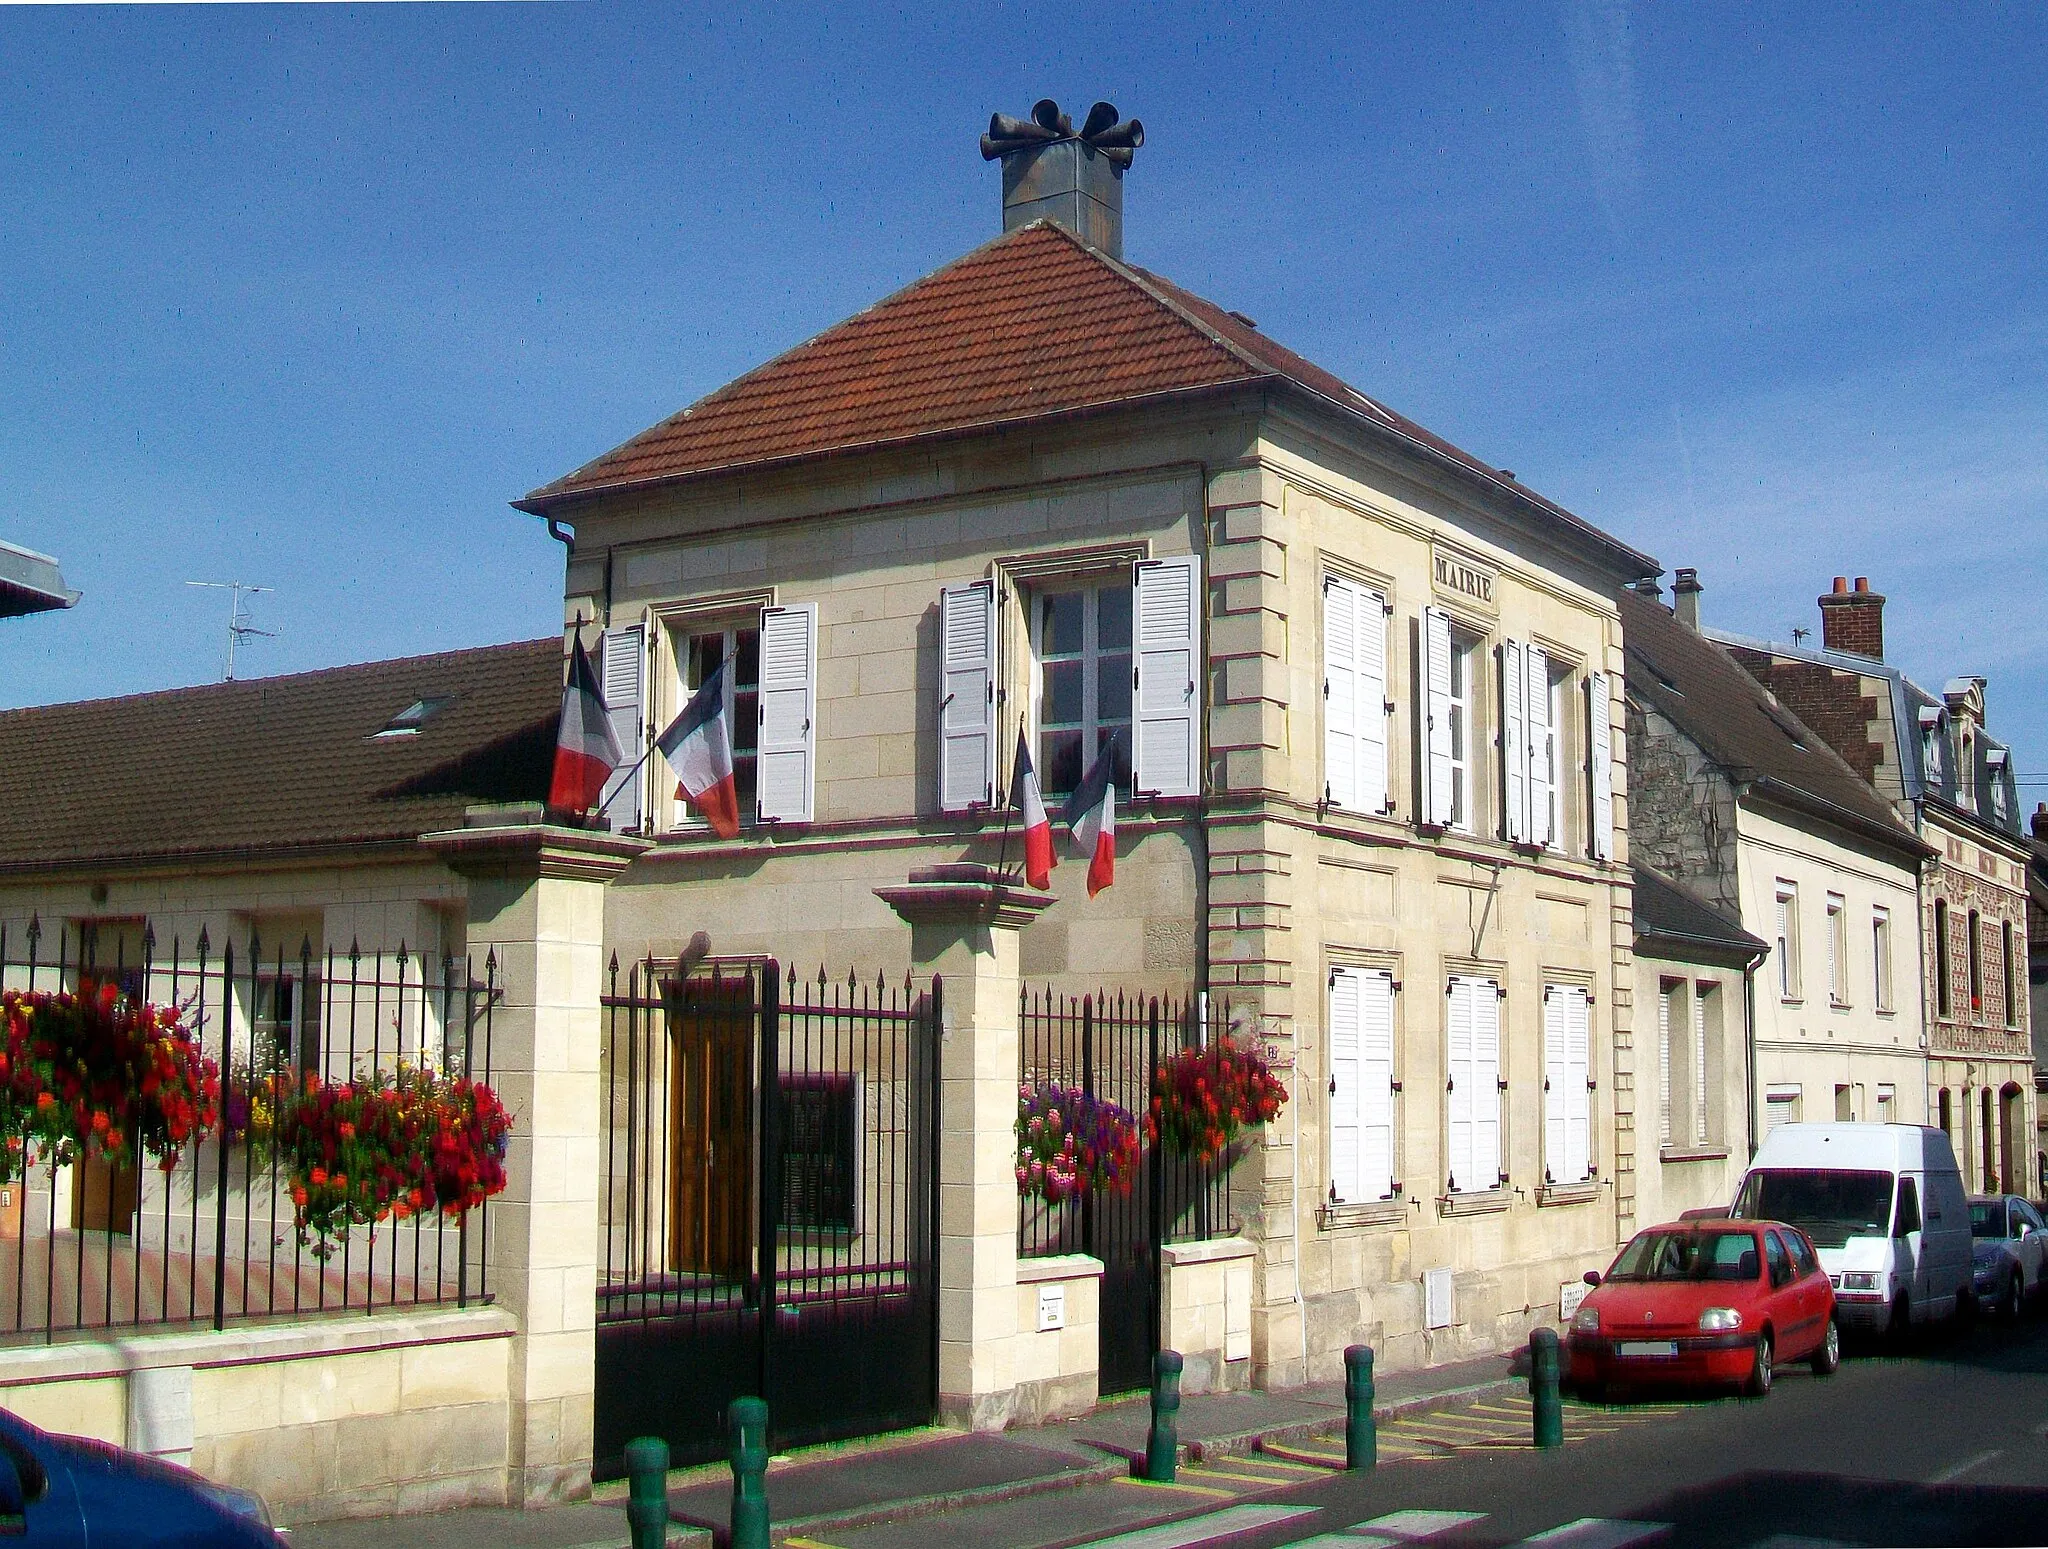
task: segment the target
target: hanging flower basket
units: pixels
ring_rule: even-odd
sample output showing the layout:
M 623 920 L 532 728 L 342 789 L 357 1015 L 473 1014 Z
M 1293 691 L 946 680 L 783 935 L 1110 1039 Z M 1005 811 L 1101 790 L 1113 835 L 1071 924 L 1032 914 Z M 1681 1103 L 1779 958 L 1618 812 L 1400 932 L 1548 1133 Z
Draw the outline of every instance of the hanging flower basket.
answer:
M 308 1078 L 304 1089 L 281 1104 L 275 1124 L 275 1142 L 289 1176 L 298 1240 L 322 1260 L 330 1256 L 351 1226 L 405 1219 L 435 1208 L 455 1217 L 503 1189 L 511 1120 L 493 1090 L 481 1084 L 403 1065 L 396 1073 L 337 1083 Z
M 77 993 L 6 991 L 0 998 L 6 1040 L 0 1058 L 0 1183 L 15 1181 L 32 1161 L 64 1166 L 86 1155 L 102 1158 L 112 1170 L 133 1168 L 138 1152 L 170 1172 L 185 1146 L 212 1129 L 219 1115 L 219 1071 L 173 1009 L 122 997 L 113 985 L 86 982 Z
M 1156 1068 L 1146 1127 L 1148 1140 L 1170 1152 L 1207 1164 L 1233 1153 L 1243 1132 L 1252 1125 L 1272 1122 L 1287 1098 L 1286 1090 L 1259 1049 L 1224 1035 L 1205 1048 L 1185 1048 Z
M 1016 1175 L 1020 1196 L 1042 1198 L 1054 1204 L 1090 1192 L 1128 1193 L 1139 1167 L 1140 1146 L 1136 1122 L 1128 1110 L 1076 1088 L 1041 1082 L 1020 1086 Z

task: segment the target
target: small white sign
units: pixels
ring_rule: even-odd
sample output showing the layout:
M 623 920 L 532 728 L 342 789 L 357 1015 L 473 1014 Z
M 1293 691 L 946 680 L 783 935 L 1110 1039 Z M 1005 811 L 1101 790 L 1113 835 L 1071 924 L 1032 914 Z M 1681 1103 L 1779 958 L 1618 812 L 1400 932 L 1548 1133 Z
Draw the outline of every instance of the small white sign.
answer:
M 1039 1331 L 1056 1331 L 1065 1328 L 1065 1287 L 1060 1285 L 1041 1285 L 1038 1294 L 1038 1321 L 1037 1326 Z
M 1569 1323 L 1585 1299 L 1590 1289 L 1582 1279 L 1562 1283 L 1560 1287 L 1559 1310 L 1559 1323 Z

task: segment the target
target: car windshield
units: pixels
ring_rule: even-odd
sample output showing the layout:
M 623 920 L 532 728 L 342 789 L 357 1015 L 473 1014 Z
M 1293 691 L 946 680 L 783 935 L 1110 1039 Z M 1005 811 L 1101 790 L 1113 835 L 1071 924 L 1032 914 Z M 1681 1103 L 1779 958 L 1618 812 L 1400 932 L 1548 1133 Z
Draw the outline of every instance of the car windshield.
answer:
M 1748 1218 L 1781 1221 L 1802 1228 L 1817 1247 L 1842 1247 L 1852 1236 L 1886 1236 L 1889 1227 L 1894 1180 L 1887 1172 L 1835 1170 L 1768 1170 L 1751 1173 L 1745 1181 L 1737 1205 L 1737 1213 Z
M 1972 1238 L 1989 1239 L 2005 1239 L 2008 1235 L 2003 1201 L 1977 1201 L 1970 1204 Z
M 1607 1279 L 1617 1281 L 1658 1281 L 1751 1280 L 1758 1274 L 1755 1238 L 1746 1232 L 1650 1231 L 1638 1235 L 1623 1249 Z

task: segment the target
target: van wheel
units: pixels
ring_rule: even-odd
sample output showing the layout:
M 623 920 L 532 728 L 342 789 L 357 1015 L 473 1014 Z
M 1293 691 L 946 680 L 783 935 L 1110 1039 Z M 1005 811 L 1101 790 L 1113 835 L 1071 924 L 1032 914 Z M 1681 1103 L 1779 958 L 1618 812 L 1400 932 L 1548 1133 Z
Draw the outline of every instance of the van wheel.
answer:
M 1758 1336 L 1752 1371 L 1744 1389 L 1745 1395 L 1752 1398 L 1760 1398 L 1766 1396 L 1770 1390 L 1773 1379 L 1773 1341 L 1769 1332 L 1765 1331 Z
M 1896 1347 L 1904 1344 L 1910 1336 L 1912 1325 L 1910 1303 L 1906 1294 L 1902 1292 L 1893 1301 L 1887 1332 L 1888 1339 Z
M 1825 1377 L 1833 1374 L 1839 1367 L 1841 1355 L 1840 1331 L 1837 1321 L 1831 1316 L 1828 1320 L 1822 1340 L 1811 1361 L 1811 1368 L 1815 1375 Z

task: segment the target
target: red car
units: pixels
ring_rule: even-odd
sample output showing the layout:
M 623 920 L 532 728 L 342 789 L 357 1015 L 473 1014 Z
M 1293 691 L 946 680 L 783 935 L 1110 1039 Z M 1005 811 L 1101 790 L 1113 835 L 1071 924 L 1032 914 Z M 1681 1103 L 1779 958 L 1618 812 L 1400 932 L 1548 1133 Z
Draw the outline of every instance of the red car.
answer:
M 1629 1240 L 1604 1278 L 1595 1271 L 1584 1276 L 1593 1289 L 1573 1316 L 1567 1339 L 1570 1379 L 1578 1392 L 1592 1398 L 1610 1387 L 1672 1384 L 1738 1386 L 1754 1397 L 1768 1392 L 1775 1368 L 1804 1359 L 1818 1375 L 1830 1375 L 1840 1363 L 1840 1337 L 1832 1287 L 1807 1237 L 1796 1228 L 1775 1222 L 1701 1219 L 1649 1228 Z

